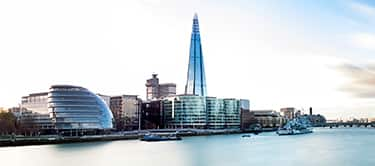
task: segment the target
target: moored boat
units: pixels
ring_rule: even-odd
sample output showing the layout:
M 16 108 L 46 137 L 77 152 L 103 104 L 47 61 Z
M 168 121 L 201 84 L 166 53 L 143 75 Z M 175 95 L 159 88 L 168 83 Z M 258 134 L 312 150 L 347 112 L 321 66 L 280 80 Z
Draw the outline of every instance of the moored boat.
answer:
M 300 129 L 279 129 L 276 133 L 279 135 L 291 135 L 306 134 L 311 133 L 313 132 L 311 128 L 302 128 Z
M 150 134 L 152 133 L 148 134 L 147 134 L 143 136 L 140 140 L 143 141 L 168 141 L 177 140 L 181 140 L 183 139 L 179 136 L 175 134 L 164 135 L 154 134 Z

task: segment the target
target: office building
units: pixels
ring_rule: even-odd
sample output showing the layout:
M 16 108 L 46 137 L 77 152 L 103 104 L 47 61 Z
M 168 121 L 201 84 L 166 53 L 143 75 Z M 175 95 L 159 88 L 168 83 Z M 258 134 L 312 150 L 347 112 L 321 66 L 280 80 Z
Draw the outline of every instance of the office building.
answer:
M 157 78 L 157 74 L 153 74 L 151 78 L 146 81 L 146 100 L 155 100 L 164 98 L 170 96 L 176 95 L 176 84 L 172 83 L 166 83 L 160 84 L 159 82 L 159 78 Z
M 112 113 L 107 105 L 104 100 L 94 93 L 91 92 L 87 89 L 82 87 L 69 85 L 54 85 L 50 87 L 48 95 L 48 109 L 51 117 L 56 129 L 60 131 L 65 130 L 108 130 L 113 128 L 113 117 Z
M 82 87 L 69 85 L 54 85 L 50 87 L 48 92 L 39 93 L 35 93 L 22 97 L 21 105 L 19 110 L 13 109 L 19 117 L 21 125 L 22 125 L 40 130 L 55 130 L 59 132 L 78 130 L 84 131 L 95 130 L 108 130 L 113 128 L 113 117 L 111 112 L 103 100 L 97 95 Z
M 206 128 L 207 121 L 206 106 L 206 101 L 204 96 L 186 95 L 178 95 L 173 97 L 169 97 L 163 100 L 163 104 L 162 105 L 165 118 L 166 122 L 166 128 L 198 128 L 202 129 Z
M 163 113 L 161 110 L 161 101 L 159 100 L 154 100 L 152 101 L 146 101 L 142 102 L 141 121 L 141 128 L 144 129 L 159 129 L 164 127 L 164 124 Z
M 21 102 L 21 111 L 17 114 L 20 121 L 20 125 L 25 128 L 31 129 L 31 128 L 35 129 L 44 130 L 54 129 L 55 128 L 51 118 L 50 119 L 50 114 L 48 110 L 48 92 L 43 92 L 41 93 L 33 93 L 27 96 L 23 96 Z
M 165 121 L 167 128 L 196 128 L 203 129 L 207 128 L 212 129 L 240 129 L 240 100 L 235 99 L 231 98 L 225 99 L 219 99 L 215 97 L 209 97 L 193 95 L 176 95 L 178 96 L 168 97 L 162 101 L 162 109 L 164 113 Z
M 192 95 L 205 96 L 207 95 L 206 80 L 204 64 L 203 57 L 201 41 L 199 27 L 198 18 L 197 14 L 195 14 L 193 20 L 193 24 L 191 37 L 190 50 L 188 69 L 187 76 L 187 80 L 185 88 L 185 94 Z
M 113 113 L 116 122 L 115 126 L 117 130 L 135 130 L 139 128 L 140 124 L 139 125 L 140 111 L 141 103 L 142 103 L 141 99 L 139 99 L 137 95 L 123 95 L 119 96 L 112 96 L 110 99 L 110 108 Z
M 224 129 L 226 126 L 226 114 L 224 108 L 224 101 L 223 99 L 219 99 L 215 97 L 206 97 L 206 103 L 207 121 L 207 128 L 214 129 Z

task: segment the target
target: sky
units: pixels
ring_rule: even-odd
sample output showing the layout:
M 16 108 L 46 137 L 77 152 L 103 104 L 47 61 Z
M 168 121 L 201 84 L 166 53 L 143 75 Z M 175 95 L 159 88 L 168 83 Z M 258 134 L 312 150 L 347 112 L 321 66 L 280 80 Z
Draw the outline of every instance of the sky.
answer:
M 177 83 L 177 93 L 183 94 L 186 81 L 193 13 L 198 13 L 206 74 L 208 95 L 224 98 L 240 98 L 249 99 L 251 109 L 271 109 L 278 110 L 282 107 L 294 107 L 306 112 L 310 106 L 315 113 L 324 115 L 329 119 L 346 119 L 356 117 L 375 117 L 375 21 L 375 2 L 358 0 L 282 0 L 237 0 L 233 1 L 215 0 L 192 0 L 188 1 L 166 0 L 134 0 L 120 1 L 70 0 L 62 1 L 40 0 L 30 1 L 13 0 L 0 2 L 0 107 L 8 107 L 17 106 L 21 101 L 21 97 L 31 93 L 48 91 L 49 86 L 56 84 L 67 84 L 85 87 L 94 92 L 109 95 L 133 94 L 145 98 L 145 82 L 153 73 L 157 73 L 161 82 Z

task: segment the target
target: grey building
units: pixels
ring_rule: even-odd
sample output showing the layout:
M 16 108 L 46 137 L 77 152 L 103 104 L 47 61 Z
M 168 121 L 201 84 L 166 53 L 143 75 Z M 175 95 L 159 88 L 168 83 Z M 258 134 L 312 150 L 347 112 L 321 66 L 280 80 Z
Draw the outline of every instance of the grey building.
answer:
M 146 89 L 146 99 L 148 100 L 161 99 L 170 96 L 176 95 L 176 84 L 172 83 L 166 83 L 160 84 L 159 82 L 159 78 L 157 78 L 157 74 L 152 74 L 152 78 L 146 80 L 146 85 L 145 83 Z
M 139 128 L 139 119 L 141 115 L 140 114 L 140 109 L 142 101 L 138 97 L 137 95 L 122 95 L 120 96 L 112 96 L 110 100 L 110 108 L 113 113 L 116 122 L 115 126 L 117 130 L 135 130 Z

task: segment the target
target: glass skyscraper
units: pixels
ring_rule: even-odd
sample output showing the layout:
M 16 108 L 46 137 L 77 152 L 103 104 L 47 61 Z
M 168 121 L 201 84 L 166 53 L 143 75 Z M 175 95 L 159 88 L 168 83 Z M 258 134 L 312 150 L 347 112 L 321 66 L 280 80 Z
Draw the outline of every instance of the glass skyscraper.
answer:
M 188 69 L 187 80 L 185 88 L 185 94 L 203 96 L 207 96 L 206 82 L 204 66 L 202 50 L 200 34 L 199 29 L 198 17 L 195 13 L 193 20 L 193 24 L 191 37 L 190 52 Z

